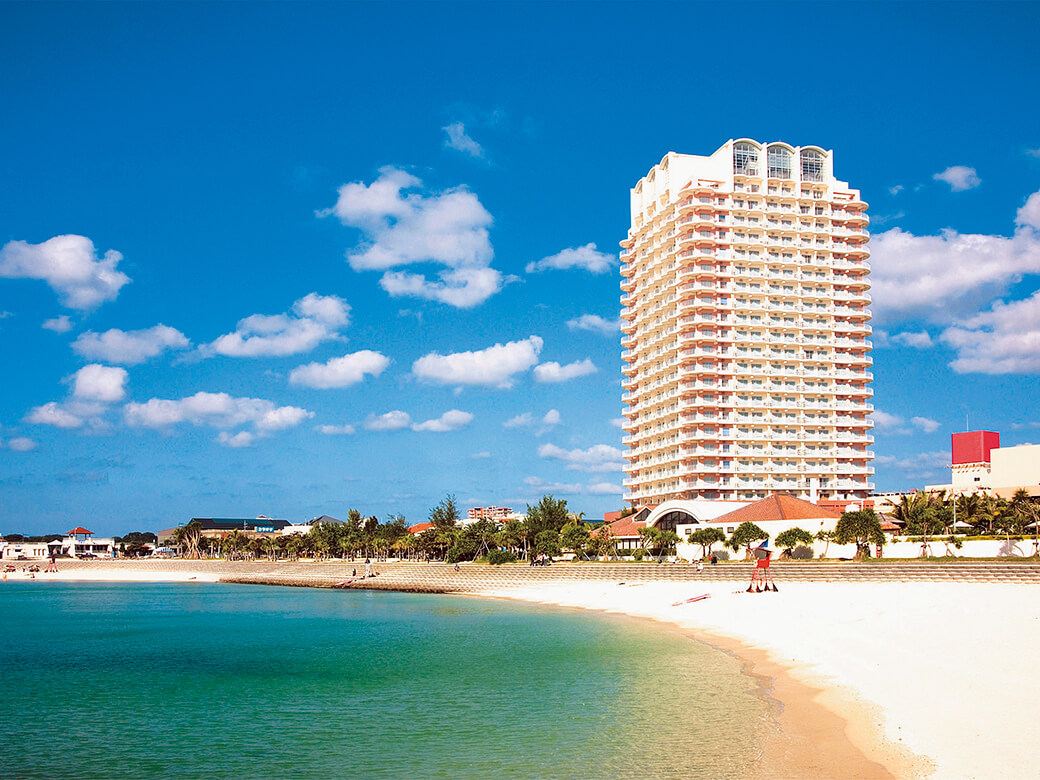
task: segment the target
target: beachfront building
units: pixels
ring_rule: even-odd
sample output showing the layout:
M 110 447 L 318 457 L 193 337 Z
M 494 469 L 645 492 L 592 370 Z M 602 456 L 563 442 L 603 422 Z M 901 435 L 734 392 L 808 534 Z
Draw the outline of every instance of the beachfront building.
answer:
M 505 507 L 490 506 L 486 507 L 475 507 L 467 509 L 467 520 L 471 523 L 482 519 L 493 520 L 503 522 L 511 518 L 514 514 L 512 509 Z
M 981 431 L 956 432 L 951 437 L 951 481 L 947 484 L 925 486 L 926 491 L 945 491 L 952 496 L 980 492 L 991 493 L 1003 498 L 1010 498 L 1020 489 L 1034 496 L 1040 495 L 1040 445 L 1023 445 L 1000 448 L 1000 432 Z
M 622 244 L 622 344 L 626 459 L 625 500 L 632 506 L 653 506 L 675 499 L 754 500 L 781 490 L 808 500 L 853 501 L 865 499 L 872 491 L 870 314 L 867 207 L 857 190 L 835 177 L 831 150 L 741 139 L 729 141 L 708 157 L 669 153 L 631 190 L 631 228 Z
M 222 539 L 234 531 L 238 531 L 250 538 L 258 538 L 281 535 L 283 530 L 291 525 L 289 521 L 270 518 L 261 515 L 255 518 L 192 518 L 192 522 L 197 522 L 201 528 L 201 537 L 211 539 Z M 160 541 L 174 538 L 177 527 L 161 530 L 156 534 Z

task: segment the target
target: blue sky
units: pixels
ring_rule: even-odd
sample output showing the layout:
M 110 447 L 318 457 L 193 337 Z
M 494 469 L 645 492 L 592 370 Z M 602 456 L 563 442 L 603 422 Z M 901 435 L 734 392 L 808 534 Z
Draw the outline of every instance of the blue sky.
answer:
M 1038 4 L 302 4 L 52 4 L 0 3 L 0 228 L 0 532 L 51 532 L 82 523 L 100 533 L 165 528 L 195 516 L 342 516 L 348 508 L 420 522 L 447 491 L 464 504 L 522 506 L 551 491 L 592 516 L 621 506 L 617 242 L 627 234 L 629 188 L 669 151 L 707 155 L 731 137 L 833 148 L 836 175 L 863 191 L 873 220 L 877 489 L 901 489 L 943 479 L 950 433 L 965 426 L 1000 430 L 1004 444 L 1040 442 L 1040 296 L 1040 174 Z

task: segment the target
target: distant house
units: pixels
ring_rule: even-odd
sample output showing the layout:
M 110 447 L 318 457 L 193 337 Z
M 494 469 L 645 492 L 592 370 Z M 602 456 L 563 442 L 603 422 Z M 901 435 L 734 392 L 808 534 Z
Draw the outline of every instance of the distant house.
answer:
M 435 528 L 435 524 L 431 522 L 424 522 L 409 527 L 408 530 L 409 534 L 417 535 L 422 533 L 427 530 Z

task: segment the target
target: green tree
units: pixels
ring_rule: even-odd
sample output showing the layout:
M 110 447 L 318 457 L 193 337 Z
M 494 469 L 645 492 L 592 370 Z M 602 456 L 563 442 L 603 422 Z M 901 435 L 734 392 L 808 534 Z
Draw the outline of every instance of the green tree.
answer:
M 726 536 L 722 529 L 715 527 L 707 527 L 695 530 L 686 538 L 689 543 L 696 544 L 701 546 L 701 557 L 710 557 L 712 550 L 712 546 L 717 543 L 722 543 L 726 541 Z
M 495 540 L 499 547 L 516 552 L 526 553 L 526 544 L 528 537 L 526 524 L 518 520 L 510 520 L 505 523 L 502 528 L 496 535 Z
M 546 530 L 552 530 L 559 533 L 570 520 L 566 500 L 562 499 L 558 500 L 551 495 L 544 495 L 536 506 L 527 505 L 526 521 L 530 539 L 536 539 L 539 534 Z
M 825 547 L 824 551 L 821 555 L 821 558 L 825 558 L 829 549 L 829 545 L 833 540 L 833 532 L 824 530 L 821 530 L 816 533 L 815 538 L 818 541 L 825 542 Z
M 229 560 L 233 560 L 239 557 L 241 552 L 246 546 L 248 542 L 248 538 L 240 530 L 236 529 L 225 536 L 221 542 L 221 548 L 225 557 Z
M 579 522 L 567 524 L 560 535 L 560 541 L 563 547 L 571 550 L 579 555 L 588 547 L 591 540 L 591 536 L 590 532 L 583 522 Z
M 885 544 L 886 539 L 879 520 L 873 509 L 863 509 L 843 513 L 836 526 L 833 535 L 833 540 L 839 544 L 855 543 L 857 550 L 855 558 L 859 560 L 870 555 L 870 545 L 880 546 Z
M 561 554 L 560 539 L 560 533 L 552 528 L 548 528 L 539 532 L 534 539 L 534 547 L 533 552 L 537 555 L 545 555 L 551 557 L 557 557 Z
M 751 546 L 755 541 L 766 540 L 770 537 L 765 531 L 755 524 L 750 522 L 742 522 L 734 531 L 730 538 L 726 543 L 728 547 L 736 552 L 743 548 L 745 551 L 745 558 L 750 558 L 752 554 Z
M 784 550 L 782 554 L 786 557 L 791 557 L 794 547 L 801 545 L 811 546 L 813 543 L 813 535 L 807 531 L 799 527 L 795 527 L 786 530 L 778 534 L 775 539 L 776 546 Z
M 592 533 L 592 545 L 598 557 L 609 559 L 617 557 L 617 552 L 616 539 L 610 526 L 605 524 L 601 526 Z
M 446 528 L 453 528 L 458 524 L 460 517 L 454 495 L 448 494 L 438 505 L 431 510 L 429 520 L 435 525 L 438 530 L 442 530 Z

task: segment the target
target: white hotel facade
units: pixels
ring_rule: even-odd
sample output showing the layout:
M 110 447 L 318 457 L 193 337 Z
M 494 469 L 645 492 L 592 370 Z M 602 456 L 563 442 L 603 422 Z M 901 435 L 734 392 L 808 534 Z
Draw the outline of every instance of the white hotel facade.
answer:
M 727 142 L 709 157 L 669 153 L 631 191 L 631 226 L 621 254 L 626 465 L 625 498 L 632 505 L 655 505 L 675 499 L 753 500 L 781 490 L 811 501 L 865 499 L 872 491 L 870 313 L 867 208 L 859 193 L 834 177 L 832 151 L 741 139 Z

